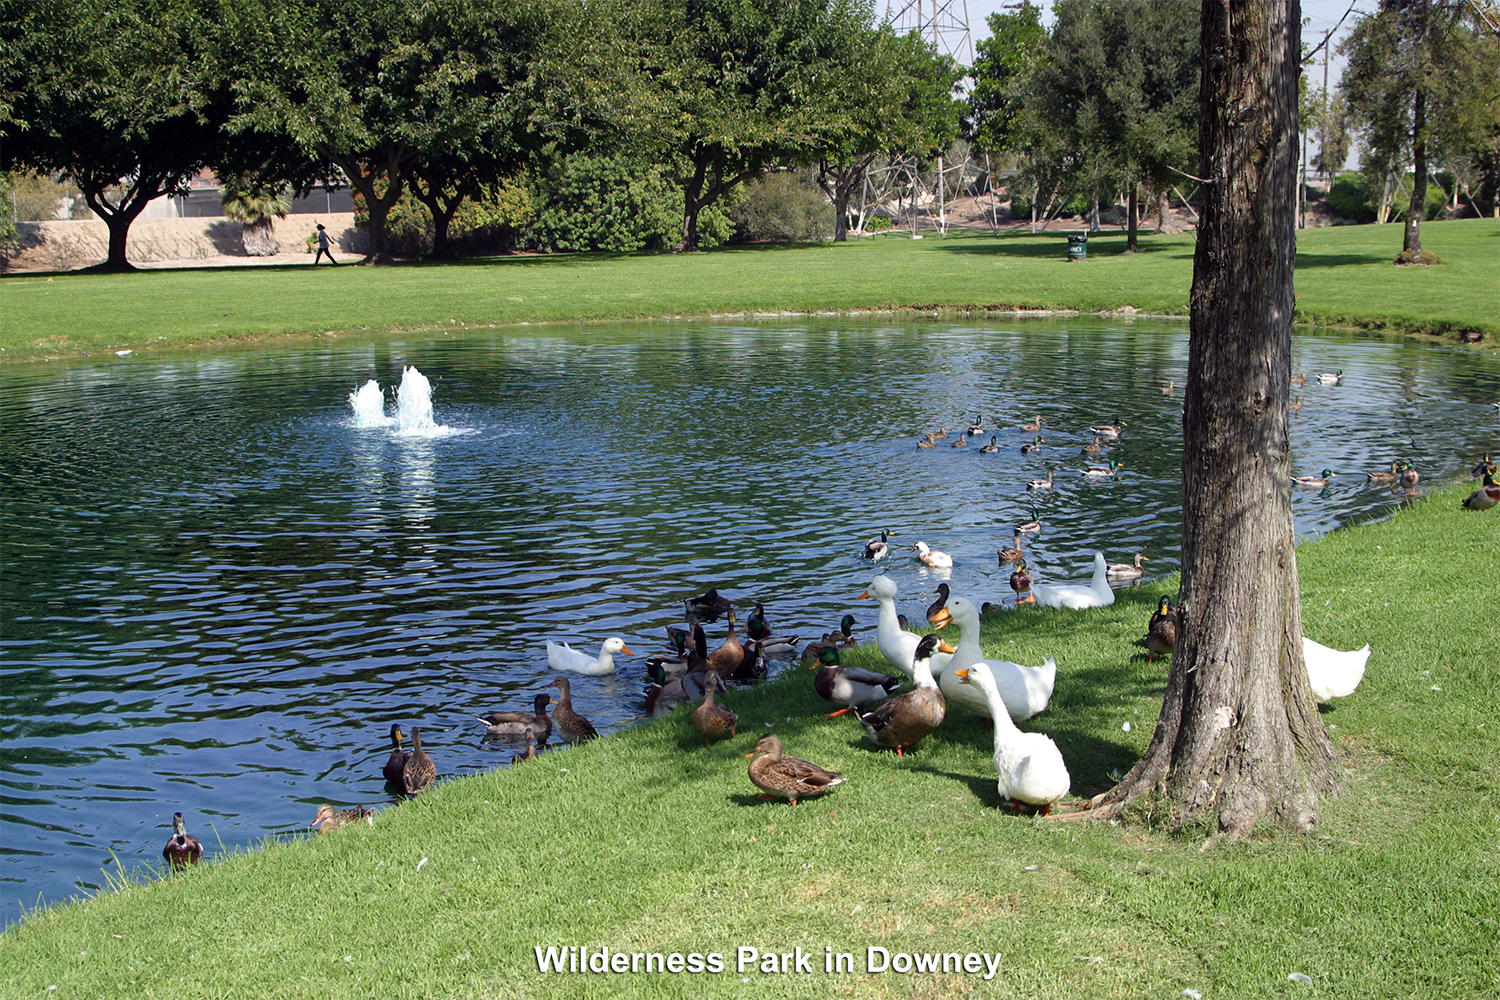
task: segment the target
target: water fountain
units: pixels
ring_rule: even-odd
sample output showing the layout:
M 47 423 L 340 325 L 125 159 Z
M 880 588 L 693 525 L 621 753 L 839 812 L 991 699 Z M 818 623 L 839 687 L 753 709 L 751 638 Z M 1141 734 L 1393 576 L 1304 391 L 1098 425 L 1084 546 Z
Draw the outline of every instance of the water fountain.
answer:
M 453 433 L 455 429 L 435 423 L 431 399 L 432 387 L 429 379 L 413 366 L 406 366 L 403 371 L 402 381 L 396 391 L 395 416 L 388 416 L 385 411 L 385 397 L 377 381 L 372 379 L 348 395 L 348 400 L 353 412 L 353 427 L 360 428 L 392 427 L 398 436 L 431 437 Z

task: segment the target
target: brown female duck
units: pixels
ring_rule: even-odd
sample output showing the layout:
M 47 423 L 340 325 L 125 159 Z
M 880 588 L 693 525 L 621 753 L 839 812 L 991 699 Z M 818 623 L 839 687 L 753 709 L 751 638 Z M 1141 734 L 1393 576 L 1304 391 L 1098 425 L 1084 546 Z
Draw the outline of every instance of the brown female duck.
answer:
M 705 746 L 710 746 L 713 738 L 726 735 L 734 737 L 739 717 L 726 707 L 716 704 L 714 700 L 715 689 L 719 680 L 717 672 L 711 669 L 707 673 L 703 700 L 693 714 L 692 723 L 695 730 L 704 737 Z
M 800 799 L 817 796 L 846 780 L 841 773 L 827 770 L 802 759 L 785 756 L 783 742 L 775 733 L 767 733 L 758 741 L 754 750 L 745 756 L 754 758 L 748 768 L 750 780 L 764 792 L 758 797 L 766 802 L 782 796 L 795 806 Z
M 879 745 L 896 749 L 898 756 L 904 756 L 904 749 L 914 746 L 938 727 L 946 715 L 946 701 L 931 672 L 931 658 L 935 652 L 955 653 L 955 649 L 944 642 L 934 633 L 924 637 L 918 642 L 913 661 L 913 676 L 916 686 L 914 690 L 892 697 L 871 711 L 859 713 L 858 717 L 870 738 Z
M 552 717 L 553 726 L 562 738 L 571 743 L 579 743 L 598 737 L 598 733 L 592 724 L 584 717 L 576 712 L 571 705 L 570 681 L 566 676 L 558 675 L 550 685 L 560 688 L 560 693 Z
M 310 823 L 310 827 L 318 829 L 319 835 L 345 826 L 363 821 L 373 826 L 374 810 L 359 806 L 343 809 L 339 809 L 331 804 L 325 803 L 319 806 L 315 820 Z
M 437 775 L 436 765 L 422 748 L 419 730 L 415 727 L 411 729 L 412 749 L 403 769 L 402 784 L 407 795 L 414 796 L 433 784 Z

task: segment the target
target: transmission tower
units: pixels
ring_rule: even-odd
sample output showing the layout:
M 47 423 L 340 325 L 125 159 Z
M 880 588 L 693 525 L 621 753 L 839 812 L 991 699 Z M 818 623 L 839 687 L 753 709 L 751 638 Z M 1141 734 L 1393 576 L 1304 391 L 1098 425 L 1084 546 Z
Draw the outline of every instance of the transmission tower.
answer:
M 887 21 L 898 34 L 915 32 L 933 45 L 938 53 L 950 56 L 963 67 L 973 66 L 973 49 L 966 0 L 888 0 Z

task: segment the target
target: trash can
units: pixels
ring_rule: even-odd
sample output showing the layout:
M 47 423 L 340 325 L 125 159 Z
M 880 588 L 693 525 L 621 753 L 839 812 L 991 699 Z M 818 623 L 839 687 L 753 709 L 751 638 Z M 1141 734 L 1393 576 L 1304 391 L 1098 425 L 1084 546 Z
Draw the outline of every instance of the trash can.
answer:
M 1087 259 L 1087 233 L 1068 235 L 1068 258 L 1070 262 Z

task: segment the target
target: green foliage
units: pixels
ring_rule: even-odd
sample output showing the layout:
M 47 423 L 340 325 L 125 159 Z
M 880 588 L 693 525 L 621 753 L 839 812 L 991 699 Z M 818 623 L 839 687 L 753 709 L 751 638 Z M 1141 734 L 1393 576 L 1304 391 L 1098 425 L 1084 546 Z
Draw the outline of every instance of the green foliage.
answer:
M 11 198 L 15 181 L 14 175 L 9 172 L 0 172 L 0 261 L 20 247 L 20 242 L 16 226 L 16 220 Z
M 64 199 L 71 196 L 76 199 L 80 192 L 75 184 L 66 180 L 56 179 L 44 173 L 28 172 L 14 172 L 8 175 L 16 221 L 41 221 L 55 219 Z M 74 200 L 74 208 L 82 201 Z
M 865 231 L 870 232 L 879 232 L 890 231 L 894 226 L 892 219 L 888 215 L 877 213 L 868 216 L 865 221 L 864 226 Z
M 747 240 L 782 242 L 805 241 L 832 236 L 833 222 L 828 199 L 807 176 L 792 172 L 779 172 L 759 178 L 744 185 L 741 198 L 730 213 L 740 235 Z
M 264 188 L 257 185 L 253 179 L 230 177 L 224 179 L 221 203 L 226 217 L 249 225 L 256 225 L 274 218 L 285 218 L 292 206 L 291 192 L 285 188 Z
M 974 85 L 969 97 L 971 138 L 982 147 L 996 153 L 1024 153 L 1034 146 L 1039 123 L 1027 113 L 1027 78 L 1042 58 L 1047 33 L 1040 20 L 1041 8 L 1025 0 L 1015 13 L 996 12 L 989 15 L 990 37 L 977 43 L 973 71 Z
M 549 252 L 661 250 L 671 246 L 680 232 L 682 221 L 681 193 L 661 167 L 623 153 L 612 155 L 577 154 L 556 159 L 543 172 L 533 177 L 530 219 L 523 238 L 526 245 Z
M 1367 179 L 1362 173 L 1350 171 L 1339 175 L 1331 185 L 1327 200 L 1329 208 L 1337 217 L 1359 223 L 1374 222 L 1376 215 L 1376 206 L 1372 204 L 1368 189 Z M 1378 200 L 1378 189 L 1375 198 Z

